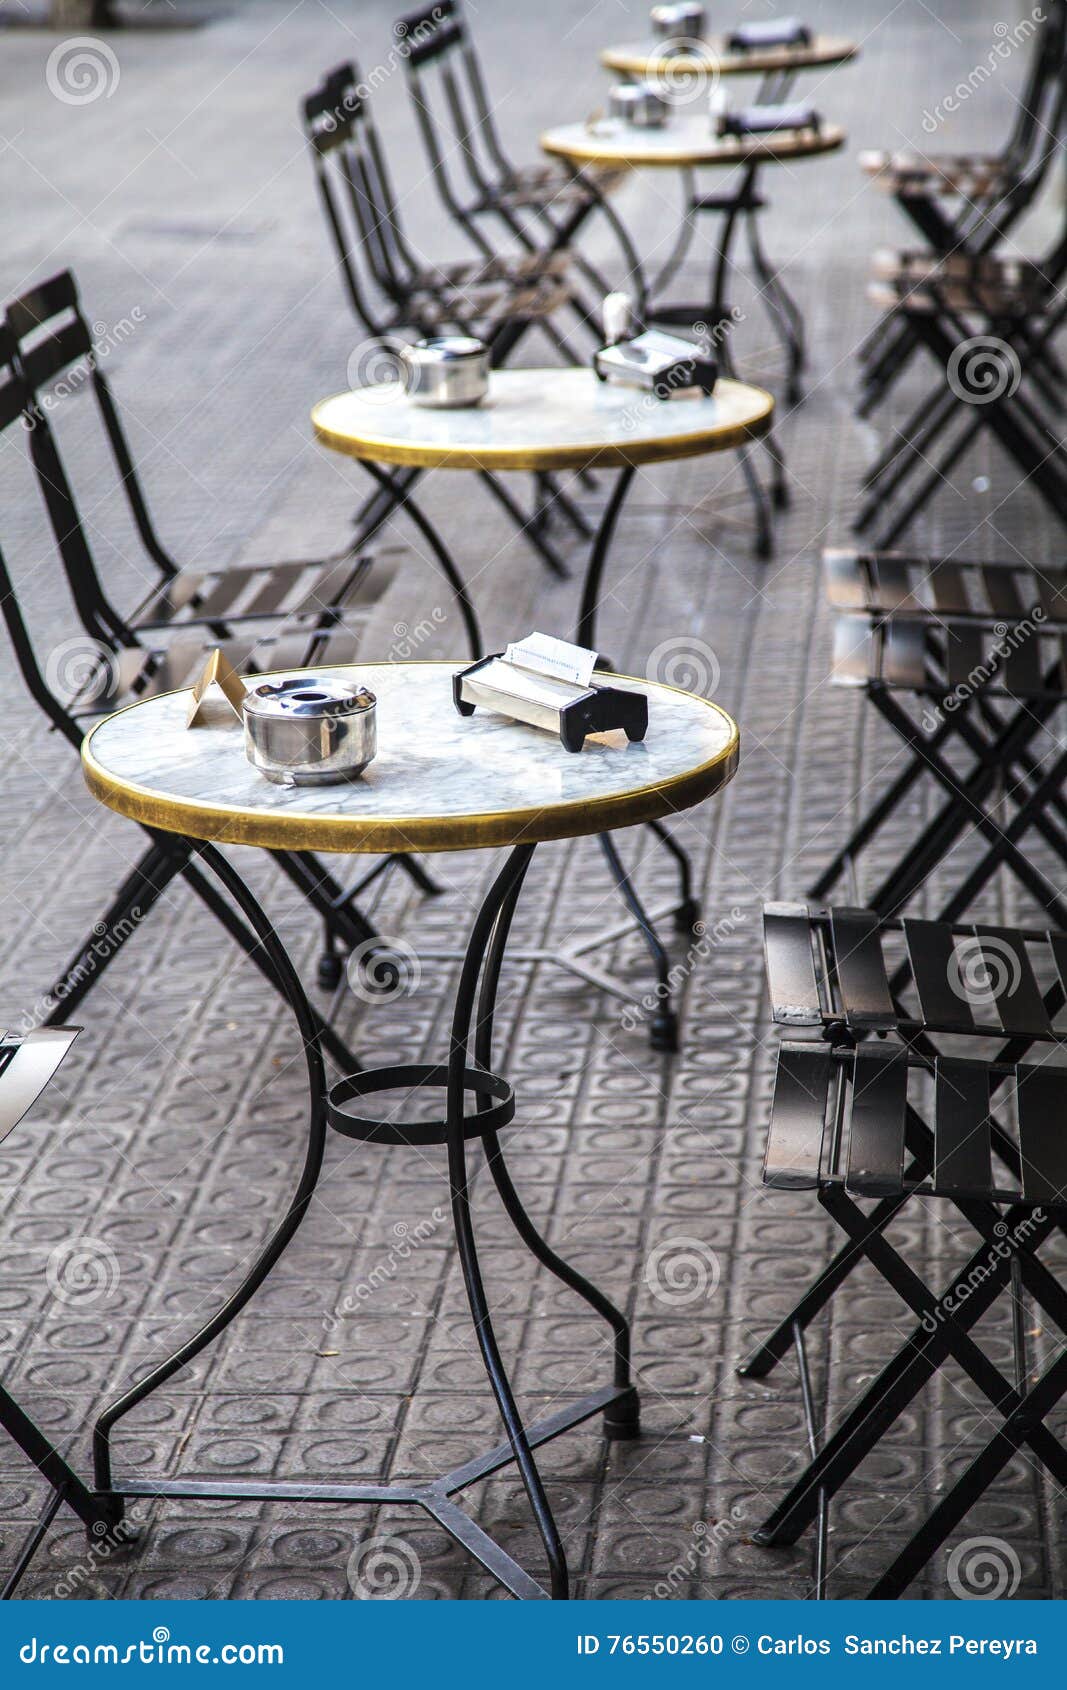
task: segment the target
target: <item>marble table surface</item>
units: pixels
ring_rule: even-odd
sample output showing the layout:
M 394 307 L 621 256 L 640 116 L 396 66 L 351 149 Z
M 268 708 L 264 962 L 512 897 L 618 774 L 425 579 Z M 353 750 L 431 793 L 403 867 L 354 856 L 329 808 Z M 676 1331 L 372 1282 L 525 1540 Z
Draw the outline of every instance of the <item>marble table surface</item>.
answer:
M 593 123 L 579 122 L 554 127 L 541 135 L 540 142 L 543 151 L 578 164 L 584 163 L 635 167 L 732 166 L 741 163 L 768 163 L 797 161 L 839 150 L 846 138 L 842 126 L 824 123 L 819 130 L 784 130 L 776 133 L 746 137 L 717 137 L 713 132 L 706 101 L 701 101 L 697 110 L 676 112 L 661 129 L 639 128 L 621 119 L 605 117 Z
M 453 706 L 451 677 L 463 662 L 360 664 L 349 669 L 306 671 L 359 677 L 378 699 L 378 756 L 356 783 L 323 787 L 281 787 L 268 782 L 247 762 L 241 725 L 220 699 L 203 725 L 185 728 L 190 693 L 186 689 L 129 706 L 96 726 L 83 742 L 83 768 L 89 788 L 103 804 L 140 822 L 199 839 L 277 848 L 351 852 L 434 851 L 574 837 L 673 815 L 700 802 L 731 779 L 738 761 L 738 729 L 729 715 L 705 698 L 649 681 L 612 676 L 612 683 L 637 688 L 649 696 L 649 725 L 645 741 L 630 744 L 620 732 L 589 739 L 580 754 L 566 751 L 555 736 L 480 709 L 466 719 Z
M 669 81 L 691 74 L 698 68 L 719 75 L 764 74 L 843 64 L 859 54 L 859 44 L 844 36 L 816 35 L 806 46 L 777 46 L 749 52 L 728 51 L 724 35 L 713 35 L 698 39 L 687 39 L 687 52 L 664 55 L 661 43 L 648 38 L 610 46 L 601 51 L 600 59 L 603 66 L 620 74 L 637 77 L 664 77 Z
M 711 397 L 679 397 L 665 402 L 635 389 L 600 382 L 590 368 L 493 370 L 488 397 L 476 407 L 440 411 L 412 404 L 399 382 L 385 382 L 322 400 L 313 407 L 312 420 L 318 438 L 333 449 L 377 462 L 452 469 L 529 470 L 650 463 L 734 448 L 765 433 L 773 415 L 774 399 L 764 389 L 721 378 Z

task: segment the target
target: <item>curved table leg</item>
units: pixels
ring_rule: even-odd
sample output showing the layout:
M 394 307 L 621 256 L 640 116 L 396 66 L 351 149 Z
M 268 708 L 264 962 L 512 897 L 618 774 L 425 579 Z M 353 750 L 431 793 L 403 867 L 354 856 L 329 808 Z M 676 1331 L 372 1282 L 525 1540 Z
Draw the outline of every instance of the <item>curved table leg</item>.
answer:
M 499 913 L 516 901 L 535 846 L 515 846 L 479 910 L 469 940 L 458 985 L 451 1032 L 447 1095 L 447 1150 L 452 1210 L 463 1278 L 483 1361 L 549 1562 L 551 1597 L 565 1599 L 570 1589 L 564 1550 L 499 1350 L 490 1315 L 474 1239 L 464 1132 L 464 1085 L 479 974 Z
M 482 656 L 482 639 L 476 615 L 465 584 L 454 561 L 437 531 L 409 493 L 410 481 L 403 477 L 392 475 L 373 461 L 361 460 L 365 470 L 393 500 L 393 508 L 405 510 L 429 546 L 441 570 L 452 589 L 464 623 L 472 660 Z
M 513 1183 L 497 1131 L 484 1134 L 490 1170 L 504 1206 L 521 1239 L 538 1261 L 583 1299 L 611 1326 L 614 1339 L 614 1379 L 617 1386 L 627 1389 L 627 1396 L 613 1402 L 604 1411 L 605 1434 L 612 1439 L 633 1439 L 639 1435 L 639 1404 L 630 1376 L 630 1332 L 628 1320 L 594 1285 L 553 1251 L 529 1217 Z M 496 995 L 500 971 L 512 919 L 521 889 L 522 877 L 516 876 L 497 914 L 491 933 L 478 1000 L 474 1052 L 476 1065 L 492 1072 L 492 1050 Z
M 261 943 L 279 985 L 293 1011 L 303 1045 L 308 1075 L 310 1106 L 307 1145 L 299 1182 L 284 1216 L 235 1291 L 201 1329 L 100 1415 L 94 1428 L 93 1447 L 96 1487 L 102 1493 L 112 1489 L 110 1436 L 115 1423 L 198 1354 L 231 1323 L 265 1279 L 299 1227 L 315 1189 L 322 1162 L 326 1129 L 326 1091 L 324 1066 L 319 1041 L 319 1027 L 291 961 L 264 912 L 236 872 L 214 846 L 197 842 L 194 849 L 235 903 Z
M 753 267 L 762 286 L 761 295 L 768 308 L 768 314 L 786 354 L 788 362 L 787 399 L 792 404 L 797 404 L 804 395 L 800 378 L 806 366 L 805 327 L 800 311 L 779 274 L 773 269 L 762 245 L 758 225 L 759 211 L 751 210 L 746 213 L 746 233 Z
M 695 169 L 685 166 L 681 171 L 683 199 L 682 217 L 674 244 L 662 267 L 650 285 L 650 296 L 655 301 L 677 273 L 688 254 L 695 231 L 693 204 L 697 197 Z

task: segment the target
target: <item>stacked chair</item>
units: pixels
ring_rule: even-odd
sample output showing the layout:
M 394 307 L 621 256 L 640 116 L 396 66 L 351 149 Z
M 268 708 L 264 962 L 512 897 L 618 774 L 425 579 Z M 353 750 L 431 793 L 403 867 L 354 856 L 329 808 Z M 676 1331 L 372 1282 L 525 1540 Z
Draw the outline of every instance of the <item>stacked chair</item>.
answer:
M 1064 374 L 1054 351 L 1053 340 L 1067 313 L 1059 290 L 1067 259 L 1067 228 L 1039 260 L 1023 260 L 1011 243 L 1012 231 L 1046 184 L 1060 149 L 1067 92 L 1067 3 L 1053 0 L 1035 29 L 1029 73 L 1014 124 L 1000 155 L 921 157 L 867 153 L 864 166 L 924 238 L 924 249 L 877 254 L 871 296 L 884 315 L 861 348 L 861 414 L 868 415 L 883 401 L 919 349 L 925 349 L 938 372 L 938 385 L 912 411 L 864 478 L 866 496 L 856 519 L 857 532 L 876 529 L 875 550 L 893 546 L 983 430 L 988 428 L 1060 518 L 1067 514 L 1067 474 L 1059 410 Z

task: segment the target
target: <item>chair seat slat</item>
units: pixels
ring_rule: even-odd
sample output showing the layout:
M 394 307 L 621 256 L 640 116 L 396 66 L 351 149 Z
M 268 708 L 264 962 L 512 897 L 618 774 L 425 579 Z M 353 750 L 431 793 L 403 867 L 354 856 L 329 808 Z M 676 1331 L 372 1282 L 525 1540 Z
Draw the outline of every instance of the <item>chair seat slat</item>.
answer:
M 824 1014 L 813 957 L 811 923 L 807 906 L 800 904 L 770 904 L 764 908 L 764 941 L 769 994 L 774 1022 L 792 1025 L 821 1025 Z
M 988 643 L 983 631 L 973 624 L 953 622 L 947 626 L 945 633 L 945 654 L 949 688 L 971 687 L 981 683 L 982 673 L 989 667 L 987 647 Z
M 962 567 L 954 562 L 945 561 L 935 565 L 931 571 L 930 580 L 935 609 L 942 614 L 965 612 L 970 609 Z
M 834 907 L 831 913 L 835 971 L 847 1025 L 859 1028 L 895 1028 L 899 1018 L 894 1008 L 879 937 L 879 922 L 877 916 L 865 909 Z
M 1035 568 L 1032 572 L 1033 591 L 1030 596 L 1042 609 L 1049 620 L 1059 622 L 1067 621 L 1067 575 L 1057 571 Z
M 1051 1038 L 1052 1031 L 1040 988 L 1033 970 L 1025 942 L 1009 929 L 982 925 L 974 928 L 975 937 L 983 952 L 986 973 L 1002 1028 L 1009 1035 L 1023 1035 L 1040 1039 Z
M 951 928 L 947 924 L 906 918 L 903 925 L 910 963 L 924 1021 L 934 1030 L 968 1032 L 974 1031 L 974 1020 L 969 1003 L 960 986 L 960 967 Z
M 865 1045 L 855 1051 L 846 1183 L 847 1190 L 861 1196 L 895 1195 L 902 1189 L 908 1068 L 905 1054 L 900 1049 Z
M 907 566 L 904 558 L 888 554 L 876 554 L 870 560 L 869 566 L 874 579 L 874 602 L 878 609 L 890 612 L 898 610 L 912 612 L 920 610 L 922 606 L 911 592 Z
M 13 1045 L 12 1053 L 0 1069 L 0 1141 L 13 1129 L 41 1094 L 65 1057 L 80 1028 L 38 1028 Z
M 835 618 L 833 633 L 832 679 L 835 684 L 850 686 L 865 686 L 873 674 L 874 642 L 873 624 L 868 617 L 848 614 L 843 614 Z
M 981 1063 L 939 1057 L 935 1064 L 935 1187 L 946 1196 L 989 1196 L 992 1187 L 989 1106 L 989 1076 L 987 1066 Z
M 984 566 L 981 571 L 982 582 L 993 614 L 1013 619 L 1025 615 L 1030 607 L 1021 598 L 1013 571 L 1008 568 L 993 566 Z
M 1023 1194 L 1028 1201 L 1059 1207 L 1067 1207 L 1067 1072 L 1047 1066 L 1020 1065 L 1018 1069 L 1017 1091 Z
M 823 552 L 824 581 L 828 600 L 835 608 L 846 610 L 862 610 L 870 608 L 871 598 L 863 563 L 859 554 L 854 551 L 828 549 Z
M 825 1046 L 800 1047 L 783 1044 L 779 1050 L 770 1122 L 766 1144 L 763 1175 L 765 1184 L 782 1189 L 816 1189 L 819 1181 L 831 1066 L 829 1052 Z
M 922 623 L 910 620 L 894 620 L 884 625 L 881 669 L 882 679 L 892 686 L 907 688 L 922 688 L 927 685 L 926 656 L 926 631 Z
M 1045 686 L 1041 662 L 1041 643 L 1037 633 L 1025 630 L 1012 630 L 1007 642 L 1010 648 L 1006 661 L 1005 680 L 1006 690 L 1013 695 L 1021 697 L 1037 695 L 1045 691 Z

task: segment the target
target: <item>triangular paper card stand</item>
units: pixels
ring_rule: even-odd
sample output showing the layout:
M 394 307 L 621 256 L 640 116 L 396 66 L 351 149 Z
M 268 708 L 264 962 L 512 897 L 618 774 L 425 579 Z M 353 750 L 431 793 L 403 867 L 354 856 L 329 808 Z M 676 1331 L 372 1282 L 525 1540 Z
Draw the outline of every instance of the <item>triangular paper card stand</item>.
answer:
M 193 688 L 186 723 L 187 729 L 197 725 L 208 725 L 213 720 L 218 726 L 219 716 L 210 708 L 220 693 L 228 706 L 227 720 L 231 711 L 240 720 L 242 716 L 242 705 L 245 693 L 245 685 L 221 650 L 216 648 L 211 653 Z

